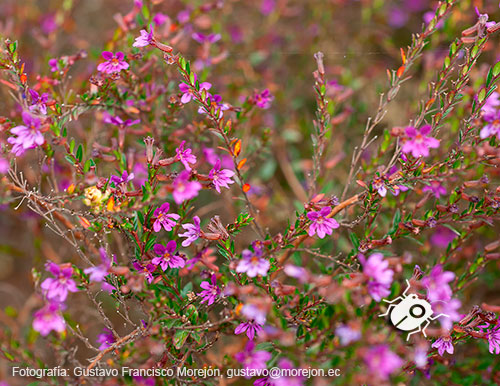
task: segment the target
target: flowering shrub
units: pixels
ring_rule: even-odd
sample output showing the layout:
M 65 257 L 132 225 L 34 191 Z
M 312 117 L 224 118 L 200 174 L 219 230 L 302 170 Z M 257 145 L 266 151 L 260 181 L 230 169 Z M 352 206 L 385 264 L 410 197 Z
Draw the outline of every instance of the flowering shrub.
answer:
M 41 370 L 33 384 L 161 385 L 166 384 L 252 384 L 261 386 L 346 384 L 500 384 L 499 212 L 500 204 L 500 94 L 496 91 L 500 73 L 497 51 L 500 10 L 493 2 L 424 1 L 323 1 L 264 0 L 257 2 L 215 1 L 52 2 L 50 11 L 35 1 L 6 1 L 0 20 L 2 47 L 0 59 L 0 147 L 2 250 L 0 333 L 0 384 L 26 384 L 27 378 L 13 372 L 14 367 Z M 411 337 L 394 319 L 395 310 L 416 321 L 413 309 L 398 308 L 400 299 L 429 303 L 433 313 L 415 324 Z M 161 369 L 176 369 L 172 376 L 153 376 Z M 136 369 L 110 377 L 112 369 Z M 282 369 L 277 376 L 263 370 Z M 248 371 L 231 378 L 237 368 Z M 57 367 L 69 372 L 47 373 Z

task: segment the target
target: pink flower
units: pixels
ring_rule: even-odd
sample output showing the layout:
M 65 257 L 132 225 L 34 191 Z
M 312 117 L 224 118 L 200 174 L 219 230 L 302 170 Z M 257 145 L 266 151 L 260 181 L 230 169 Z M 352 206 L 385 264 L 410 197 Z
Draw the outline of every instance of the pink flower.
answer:
M 179 204 L 187 200 L 189 200 L 197 196 L 202 187 L 200 183 L 196 181 L 189 181 L 190 174 L 187 170 L 183 170 L 174 181 L 172 185 L 174 190 L 172 194 L 175 202 Z
M 423 192 L 427 192 L 428 191 L 433 193 L 435 197 L 439 199 L 441 196 L 446 194 L 446 190 L 439 181 L 432 181 L 431 180 L 430 185 L 426 185 L 422 190 Z
M 240 334 L 244 332 L 246 332 L 247 337 L 251 340 L 262 331 L 262 326 L 251 319 L 250 321 L 242 323 L 237 326 L 235 330 L 235 334 Z
M 415 157 L 421 157 L 419 156 L 427 157 L 429 154 L 429 148 L 439 148 L 439 140 L 428 136 L 433 128 L 429 125 L 426 125 L 417 130 L 415 127 L 407 127 L 405 131 L 406 136 L 403 141 L 402 149 L 403 153 L 411 153 Z
M 254 94 L 254 95 L 252 99 L 254 104 L 258 107 L 262 109 L 268 109 L 270 106 L 274 98 L 273 96 L 268 89 L 266 89 L 262 91 L 262 92 Z
M 2 157 L 0 157 L 0 174 L 6 174 L 8 171 L 10 167 L 10 165 L 8 160 Z
M 451 339 L 452 338 L 448 336 L 446 337 L 442 337 L 436 340 L 432 345 L 433 348 L 437 348 L 440 356 L 444 356 L 443 355 L 445 351 L 449 353 L 449 354 L 453 354 L 454 352 L 454 348 Z
M 343 346 L 349 345 L 351 343 L 357 341 L 362 338 L 361 337 L 361 333 L 362 332 L 357 329 L 352 329 L 350 326 L 346 325 L 341 325 L 337 327 L 335 331 L 335 335 L 339 337 L 340 343 Z
M 454 322 L 461 320 L 462 316 L 458 311 L 461 307 L 461 303 L 460 300 L 454 298 L 448 301 L 436 301 L 432 303 L 432 307 L 434 314 L 444 314 L 449 316 L 447 317 L 443 316 L 438 319 L 443 329 L 447 330 L 451 330 Z
M 153 22 L 156 26 L 160 26 L 166 23 L 166 22 L 170 20 L 170 18 L 166 15 L 160 12 L 157 12 L 153 18 Z
M 117 126 L 122 127 L 126 127 L 134 125 L 140 123 L 140 119 L 132 120 L 127 118 L 124 122 L 119 116 L 113 116 L 106 112 L 105 111 L 103 119 L 103 122 Z
M 46 336 L 53 330 L 57 332 L 63 332 L 65 329 L 65 322 L 63 317 L 59 314 L 60 306 L 55 303 L 49 303 L 39 310 L 34 313 L 33 328 L 34 330 L 39 332 L 42 336 Z
M 382 380 L 387 380 L 389 376 L 401 367 L 405 363 L 402 359 L 391 351 L 386 345 L 376 345 L 376 346 L 369 348 L 367 352 L 364 356 L 364 360 L 370 373 L 371 374 Z
M 90 282 L 98 282 L 102 283 L 102 289 L 108 291 L 106 292 L 110 292 L 115 288 L 108 283 L 104 279 L 109 273 L 109 269 L 112 264 L 112 260 L 108 256 L 104 248 L 100 247 L 99 251 L 102 263 L 99 265 L 91 267 L 84 269 L 84 273 L 89 275 Z
M 427 288 L 427 298 L 430 302 L 441 301 L 447 301 L 451 299 L 452 295 L 452 291 L 448 283 L 452 281 L 455 277 L 454 273 L 450 271 L 444 271 L 442 265 L 436 265 L 428 276 L 422 278 L 421 283 L 423 286 Z
M 486 100 L 482 108 L 482 112 L 485 113 L 497 110 L 500 106 L 500 93 L 494 91 Z
M 69 265 L 64 266 L 62 267 L 52 262 L 48 262 L 45 266 L 46 270 L 50 272 L 55 278 L 48 278 L 43 281 L 41 285 L 42 290 L 47 299 L 56 302 L 63 302 L 67 299 L 68 292 L 78 292 L 75 281 L 72 280 L 73 268 Z
M 200 302 L 203 303 L 208 301 L 209 306 L 213 304 L 218 296 L 219 296 L 221 291 L 219 287 L 216 282 L 216 276 L 212 274 L 211 281 L 212 282 L 205 281 L 200 284 L 200 287 L 205 290 L 197 294 L 204 299 Z
M 500 140 L 500 110 L 487 110 L 483 115 L 484 121 L 488 123 L 481 129 L 480 133 L 480 137 L 483 139 L 488 137 L 495 136 Z
M 266 276 L 269 269 L 270 265 L 269 261 L 261 257 L 262 255 L 262 251 L 258 249 L 254 253 L 246 248 L 242 253 L 243 260 L 241 260 L 236 268 L 236 272 L 242 273 L 246 273 L 250 277 L 256 277 L 257 275 Z
M 443 226 L 439 226 L 441 227 L 436 228 L 436 230 L 433 234 L 430 239 L 430 242 L 434 245 L 441 248 L 447 248 L 450 242 L 451 242 L 458 236 L 455 232 L 448 228 Z
M 111 74 L 120 72 L 121 70 L 125 70 L 129 68 L 129 64 L 124 61 L 124 56 L 123 52 L 119 51 L 116 54 L 116 55 L 111 52 L 107 51 L 103 51 L 102 54 L 103 58 L 107 60 L 97 66 L 97 70 L 104 73 Z
M 157 266 L 153 264 L 147 264 L 147 266 L 142 265 L 141 263 L 137 261 L 133 261 L 132 266 L 139 272 L 144 273 L 148 281 L 148 283 L 151 283 L 154 279 L 152 273 L 156 270 Z
M 308 232 L 309 236 L 317 234 L 320 239 L 324 238 L 327 234 L 330 235 L 332 234 L 333 230 L 339 228 L 339 223 L 335 219 L 327 218 L 327 217 L 332 211 L 331 207 L 327 206 L 318 211 L 312 211 L 307 213 L 307 217 L 311 222 Z
M 213 33 L 206 35 L 200 32 L 196 32 L 192 34 L 192 38 L 196 41 L 201 44 L 208 43 L 212 44 L 220 40 L 222 35 Z
M 136 38 L 134 44 L 133 42 L 133 47 L 143 47 L 147 46 L 151 44 L 153 40 L 153 32 L 148 32 L 144 29 L 140 31 L 140 36 Z
M 22 112 L 22 118 L 25 125 L 20 125 L 15 127 L 10 130 L 12 134 L 17 135 L 17 137 L 10 137 L 6 140 L 13 145 L 12 152 L 17 156 L 22 155 L 28 149 L 40 146 L 44 143 L 44 138 L 40 130 L 41 125 L 41 121 L 27 112 Z
M 496 355 L 500 354 L 500 324 L 496 323 L 498 324 L 490 330 L 488 331 L 487 335 L 489 346 L 489 351 L 491 354 L 495 353 Z
M 158 256 L 152 259 L 151 263 L 157 266 L 160 265 L 164 272 L 168 268 L 180 268 L 184 267 L 185 263 L 183 258 L 175 254 L 177 246 L 175 241 L 171 240 L 165 246 L 161 244 L 155 244 L 153 248 L 154 251 Z
M 190 148 L 184 149 L 184 146 L 186 141 L 182 141 L 178 148 L 176 150 L 176 160 L 180 161 L 184 166 L 186 170 L 191 171 L 190 163 L 191 164 L 195 164 L 197 160 L 195 155 L 192 154 L 192 150 Z
M 115 338 L 113 334 L 109 329 L 105 328 L 104 328 L 102 333 L 99 334 L 97 338 L 97 343 L 101 344 L 98 348 L 102 351 L 108 348 L 114 343 L 115 343 Z
M 363 274 L 368 280 L 368 292 L 373 299 L 378 302 L 383 298 L 390 294 L 390 289 L 393 279 L 394 272 L 389 268 L 389 264 L 387 260 L 384 260 L 384 256 L 380 253 L 373 253 L 367 260 L 362 254 L 358 257 L 363 267 Z
M 49 60 L 48 63 L 51 72 L 55 72 L 58 71 L 58 59 L 54 58 L 53 58 Z
M 165 203 L 158 207 L 155 211 L 153 215 L 156 219 L 153 225 L 153 230 L 158 233 L 162 227 L 167 231 L 171 231 L 176 224 L 176 220 L 180 220 L 180 215 L 172 213 L 168 213 L 170 207 L 169 203 Z
M 232 184 L 235 182 L 230 178 L 236 174 L 232 171 L 227 169 L 221 169 L 221 163 L 220 158 L 209 172 L 209 176 L 212 180 L 213 185 L 214 185 L 217 192 L 220 193 L 220 187 L 229 188 L 228 184 Z
M 247 342 L 247 343 L 243 351 L 235 354 L 235 359 L 242 364 L 243 368 L 248 369 L 266 369 L 266 362 L 270 360 L 272 356 L 269 352 L 265 351 L 255 351 L 255 343 L 251 340 Z
M 200 219 L 197 215 L 193 217 L 193 223 L 195 224 L 183 224 L 182 226 L 186 231 L 185 233 L 179 234 L 179 237 L 182 237 L 187 239 L 182 242 L 182 247 L 187 247 L 192 243 L 199 238 L 201 234 L 200 223 Z
M 41 95 L 36 91 L 32 89 L 28 89 L 31 97 L 32 104 L 29 108 L 30 111 L 39 111 L 41 114 L 46 115 L 47 113 L 47 109 L 46 104 L 49 100 L 49 95 L 48 93 L 44 93 Z
M 180 91 L 183 93 L 181 97 L 181 101 L 184 105 L 185 104 L 191 101 L 193 97 L 194 93 L 193 89 L 188 85 L 185 83 L 180 83 L 179 86 Z M 199 86 L 199 90 L 200 92 L 204 89 L 208 91 L 211 87 L 212 86 L 210 83 L 206 82 L 202 82 Z M 195 74 L 195 83 L 197 78 Z

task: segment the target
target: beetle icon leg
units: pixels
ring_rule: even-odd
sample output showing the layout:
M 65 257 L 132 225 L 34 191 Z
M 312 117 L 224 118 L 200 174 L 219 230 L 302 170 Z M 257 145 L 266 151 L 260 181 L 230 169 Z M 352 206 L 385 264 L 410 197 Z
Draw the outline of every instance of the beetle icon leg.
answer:
M 403 293 L 402 296 L 405 297 L 407 293 L 411 286 L 410 287 L 410 283 L 408 279 L 406 279 L 407 287 Z
M 429 324 L 430 324 L 430 320 L 427 320 L 425 325 L 422 329 L 422 332 L 424 336 L 425 337 L 427 338 L 426 332 L 425 331 Z
M 391 304 L 388 308 L 386 312 L 386 313 L 379 315 L 379 317 L 382 317 L 388 315 L 389 313 L 395 306 L 394 304 Z
M 433 320 L 434 320 L 442 316 L 449 317 L 450 317 L 449 315 L 442 313 L 434 317 L 431 316 L 430 319 Z
M 416 333 L 422 331 L 422 329 L 421 325 L 419 325 L 417 330 L 413 331 L 409 333 L 408 333 L 406 341 L 409 341 L 411 335 Z M 425 328 L 428 326 L 423 327 Z M 425 333 L 424 334 L 425 336 Z

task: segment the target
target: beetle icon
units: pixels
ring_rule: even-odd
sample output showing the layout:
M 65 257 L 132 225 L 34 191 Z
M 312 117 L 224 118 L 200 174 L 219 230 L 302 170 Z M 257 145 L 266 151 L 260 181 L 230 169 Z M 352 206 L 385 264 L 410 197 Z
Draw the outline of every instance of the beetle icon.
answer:
M 391 304 L 387 310 L 384 314 L 378 315 L 381 317 L 388 315 L 390 312 L 390 321 L 395 327 L 403 331 L 412 331 L 409 332 L 406 340 L 408 341 L 411 335 L 421 331 L 426 338 L 427 336 L 425 330 L 427 328 L 431 321 L 443 316 L 449 317 L 449 315 L 443 314 L 439 314 L 436 316 L 432 316 L 433 312 L 431 304 L 424 299 L 420 299 L 416 294 L 407 295 L 407 293 L 410 288 L 410 283 L 406 279 L 407 287 L 402 295 L 391 301 L 383 299 L 383 301 Z M 392 304 L 399 300 L 401 301 L 396 304 Z

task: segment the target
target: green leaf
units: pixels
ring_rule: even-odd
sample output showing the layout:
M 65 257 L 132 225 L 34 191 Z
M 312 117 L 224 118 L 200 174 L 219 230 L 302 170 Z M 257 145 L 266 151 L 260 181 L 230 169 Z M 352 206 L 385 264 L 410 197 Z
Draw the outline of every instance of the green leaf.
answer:
M 83 154 L 83 146 L 80 144 L 78 147 L 76 154 L 76 158 L 77 158 L 79 162 L 82 162 Z
M 493 76 L 497 77 L 500 73 L 500 61 L 496 63 L 492 70 Z
M 174 337 L 173 342 L 176 349 L 180 349 L 184 344 L 186 342 L 188 335 L 189 337 L 189 332 L 185 330 L 177 330 Z

